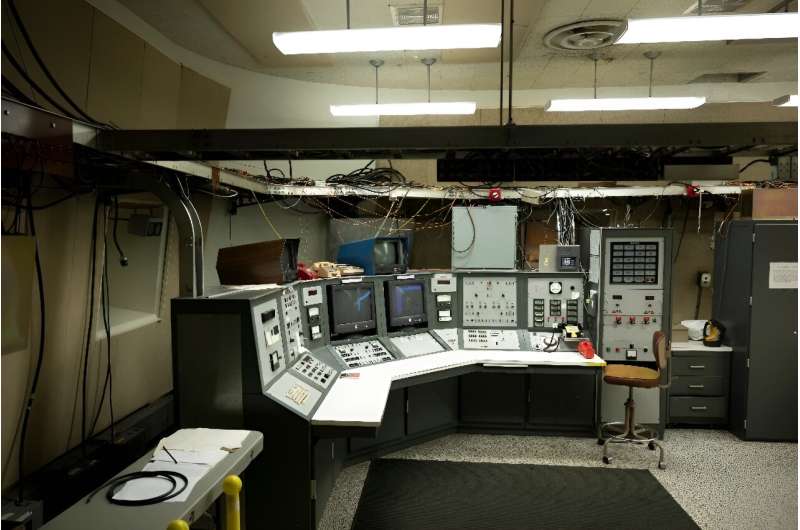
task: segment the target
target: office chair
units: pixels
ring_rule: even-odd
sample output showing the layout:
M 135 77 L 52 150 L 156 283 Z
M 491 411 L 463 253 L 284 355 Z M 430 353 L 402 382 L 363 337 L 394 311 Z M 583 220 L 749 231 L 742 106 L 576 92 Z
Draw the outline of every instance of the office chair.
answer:
M 613 422 L 602 424 L 598 429 L 598 443 L 603 445 L 602 462 L 609 465 L 613 459 L 607 455 L 609 445 L 618 443 L 642 445 L 646 444 L 650 450 L 659 449 L 659 457 L 658 466 L 661 470 L 666 468 L 663 446 L 657 441 L 657 433 L 635 422 L 635 403 L 633 397 L 633 388 L 667 388 L 672 380 L 668 374 L 667 384 L 661 385 L 662 373 L 668 369 L 671 352 L 666 336 L 660 330 L 653 334 L 653 350 L 657 364 L 657 370 L 643 367 L 621 364 L 607 365 L 604 371 L 604 381 L 609 384 L 627 386 L 629 390 L 627 399 L 625 403 L 625 422 Z M 604 438 L 602 433 L 606 430 L 616 432 L 609 437 Z

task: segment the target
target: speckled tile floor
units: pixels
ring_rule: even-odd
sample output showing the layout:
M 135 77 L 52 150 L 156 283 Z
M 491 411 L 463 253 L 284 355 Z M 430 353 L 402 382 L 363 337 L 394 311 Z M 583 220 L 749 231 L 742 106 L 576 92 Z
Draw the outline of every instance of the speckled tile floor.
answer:
M 656 469 L 657 456 L 643 447 L 611 447 L 610 454 L 616 457 L 611 467 L 649 469 L 653 474 L 695 521 L 704 529 L 798 529 L 797 508 L 797 444 L 744 442 L 725 431 L 681 429 L 667 430 L 665 443 L 667 470 Z M 592 438 L 577 438 L 534 436 L 453 434 L 388 455 L 392 458 L 509 463 L 527 463 L 548 465 L 603 466 L 600 460 L 600 448 Z M 343 469 L 338 479 L 320 524 L 320 530 L 349 529 L 356 509 L 369 464 L 363 463 Z

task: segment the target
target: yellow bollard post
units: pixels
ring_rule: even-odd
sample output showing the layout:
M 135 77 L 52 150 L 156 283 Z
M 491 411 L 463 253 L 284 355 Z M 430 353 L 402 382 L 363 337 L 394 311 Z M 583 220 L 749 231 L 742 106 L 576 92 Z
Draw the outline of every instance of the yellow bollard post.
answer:
M 242 488 L 242 481 L 237 475 L 228 475 L 223 482 L 223 491 L 226 497 L 226 523 L 225 530 L 240 530 L 240 506 L 239 493 Z
M 168 524 L 167 530 L 189 530 L 190 528 L 187 522 L 183 520 L 173 520 Z

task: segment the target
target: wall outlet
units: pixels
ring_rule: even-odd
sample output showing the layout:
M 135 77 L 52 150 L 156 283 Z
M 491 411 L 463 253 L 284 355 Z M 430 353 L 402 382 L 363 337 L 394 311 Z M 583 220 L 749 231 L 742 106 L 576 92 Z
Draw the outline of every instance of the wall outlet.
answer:
M 698 272 L 697 279 L 697 284 L 699 287 L 706 288 L 710 287 L 712 282 L 712 276 L 710 272 Z

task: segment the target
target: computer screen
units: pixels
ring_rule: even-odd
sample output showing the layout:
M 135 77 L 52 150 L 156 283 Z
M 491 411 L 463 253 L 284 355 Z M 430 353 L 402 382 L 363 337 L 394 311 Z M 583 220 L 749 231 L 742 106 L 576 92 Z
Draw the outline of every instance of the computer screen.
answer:
M 391 273 L 396 271 L 397 266 L 404 264 L 403 253 L 403 248 L 402 241 L 398 239 L 377 239 L 374 245 L 374 261 L 376 274 L 385 273 Z
M 424 283 L 421 281 L 398 281 L 398 282 L 387 282 L 388 292 L 387 306 L 388 304 L 389 327 L 393 328 L 418 325 L 427 322 L 424 299 Z
M 374 289 L 372 284 L 359 283 L 355 284 L 329 285 L 329 303 L 332 331 L 334 335 L 354 333 L 360 333 L 376 329 Z

